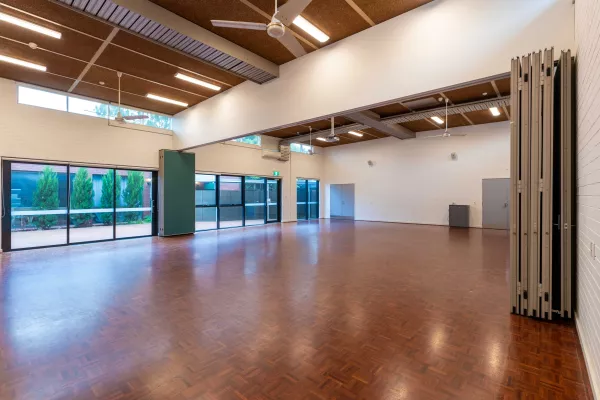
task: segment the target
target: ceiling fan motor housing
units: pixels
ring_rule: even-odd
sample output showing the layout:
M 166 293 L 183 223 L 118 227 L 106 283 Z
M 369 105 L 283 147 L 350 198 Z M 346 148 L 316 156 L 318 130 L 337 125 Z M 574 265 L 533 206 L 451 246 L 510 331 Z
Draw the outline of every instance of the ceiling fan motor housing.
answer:
M 267 26 L 267 33 L 270 37 L 277 38 L 281 38 L 285 33 L 285 27 L 280 21 L 273 19 Z

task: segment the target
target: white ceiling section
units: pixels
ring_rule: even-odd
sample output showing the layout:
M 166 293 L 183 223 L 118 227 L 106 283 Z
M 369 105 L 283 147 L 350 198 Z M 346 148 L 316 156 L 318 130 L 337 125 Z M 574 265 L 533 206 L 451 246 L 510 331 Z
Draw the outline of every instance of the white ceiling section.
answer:
M 437 0 L 281 66 L 280 77 L 262 85 L 245 82 L 228 91 L 203 102 L 177 115 L 174 122 L 177 148 L 183 149 L 311 120 L 450 86 L 503 73 L 510 69 L 510 60 L 514 56 L 553 46 L 558 49 L 574 48 L 573 4 L 570 0 Z

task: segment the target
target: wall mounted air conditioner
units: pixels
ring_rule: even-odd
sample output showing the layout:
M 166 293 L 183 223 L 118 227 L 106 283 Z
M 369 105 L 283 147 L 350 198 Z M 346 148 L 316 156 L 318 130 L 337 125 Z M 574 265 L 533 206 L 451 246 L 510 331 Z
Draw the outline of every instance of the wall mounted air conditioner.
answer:
M 280 161 L 289 161 L 290 157 L 291 151 L 289 146 L 283 146 L 283 145 L 279 147 L 279 151 L 267 149 L 263 149 L 262 152 L 262 158 L 265 159 L 272 159 Z

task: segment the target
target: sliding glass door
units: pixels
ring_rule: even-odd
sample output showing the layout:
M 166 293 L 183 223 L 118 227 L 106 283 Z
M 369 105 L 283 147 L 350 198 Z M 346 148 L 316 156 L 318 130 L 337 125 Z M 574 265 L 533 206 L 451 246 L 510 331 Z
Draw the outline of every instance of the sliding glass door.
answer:
M 220 176 L 219 183 L 219 228 L 224 228 L 239 227 L 243 226 L 244 220 L 243 194 L 242 185 L 243 177 L 237 176 Z
M 319 181 L 312 179 L 297 179 L 297 220 L 319 219 Z
M 280 187 L 279 180 L 275 180 L 269 179 L 267 182 L 267 222 L 275 222 L 280 221 L 280 200 Z
M 280 221 L 280 180 L 253 176 L 239 176 L 217 175 L 196 174 L 196 231 L 260 225 Z
M 196 231 L 217 229 L 217 176 L 213 175 L 195 174 L 195 203 L 196 207 L 195 220 L 195 227 Z
M 266 193 L 265 178 L 255 177 L 245 177 L 244 189 L 245 191 L 245 197 L 244 201 L 245 207 L 245 225 L 248 226 L 266 224 L 266 218 L 265 201 Z
M 25 163 L 4 160 L 3 165 L 3 184 L 5 212 L 2 219 L 2 249 L 6 251 L 29 248 L 34 248 L 110 240 L 129 237 L 140 237 L 156 234 L 157 230 L 154 205 L 156 172 L 147 171 L 123 170 L 75 165 L 67 165 L 36 163 Z

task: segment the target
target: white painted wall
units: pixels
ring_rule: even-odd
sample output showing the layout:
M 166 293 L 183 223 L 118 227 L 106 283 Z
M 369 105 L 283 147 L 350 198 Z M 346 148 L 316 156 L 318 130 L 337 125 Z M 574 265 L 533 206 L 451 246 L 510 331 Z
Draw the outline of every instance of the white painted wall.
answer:
M 482 178 L 508 178 L 510 161 L 510 129 L 508 121 L 491 124 L 451 129 L 452 134 L 467 133 L 465 137 L 402 140 L 389 138 L 329 148 L 325 150 L 325 194 L 324 215 L 329 218 L 329 184 L 355 183 L 355 219 L 362 220 L 443 225 L 448 225 L 448 205 L 452 203 L 471 205 L 470 226 L 482 227 Z M 458 160 L 454 161 L 449 157 L 452 152 L 457 152 Z M 418 134 L 418 137 L 441 133 L 439 132 Z M 368 167 L 367 160 L 375 162 L 373 167 Z
M 300 177 L 304 178 L 323 179 L 323 162 L 324 158 L 322 154 L 316 154 L 312 156 L 292 152 L 291 161 L 285 162 L 262 158 L 262 150 L 241 144 L 229 142 L 211 145 L 196 149 L 196 168 L 197 172 L 242 174 L 247 175 L 272 176 L 274 171 L 279 171 L 282 181 L 282 222 L 296 221 L 296 179 Z M 263 145 L 268 148 L 277 148 L 277 140 L 270 137 L 263 137 Z
M 177 115 L 174 127 L 176 134 L 175 148 L 181 148 L 219 141 L 387 101 L 510 71 L 510 58 L 554 45 L 558 50 L 574 47 L 573 5 L 571 0 L 437 0 L 423 6 L 281 66 L 279 78 L 262 85 L 246 82 Z
M 600 400 L 600 260 L 590 256 L 591 243 L 595 243 L 597 250 L 600 245 L 600 98 L 600 69 L 598 65 L 600 50 L 600 3 L 596 0 L 577 0 L 575 17 L 577 50 L 577 163 L 577 220 L 576 224 L 577 234 L 577 297 L 575 318 L 595 398 Z

